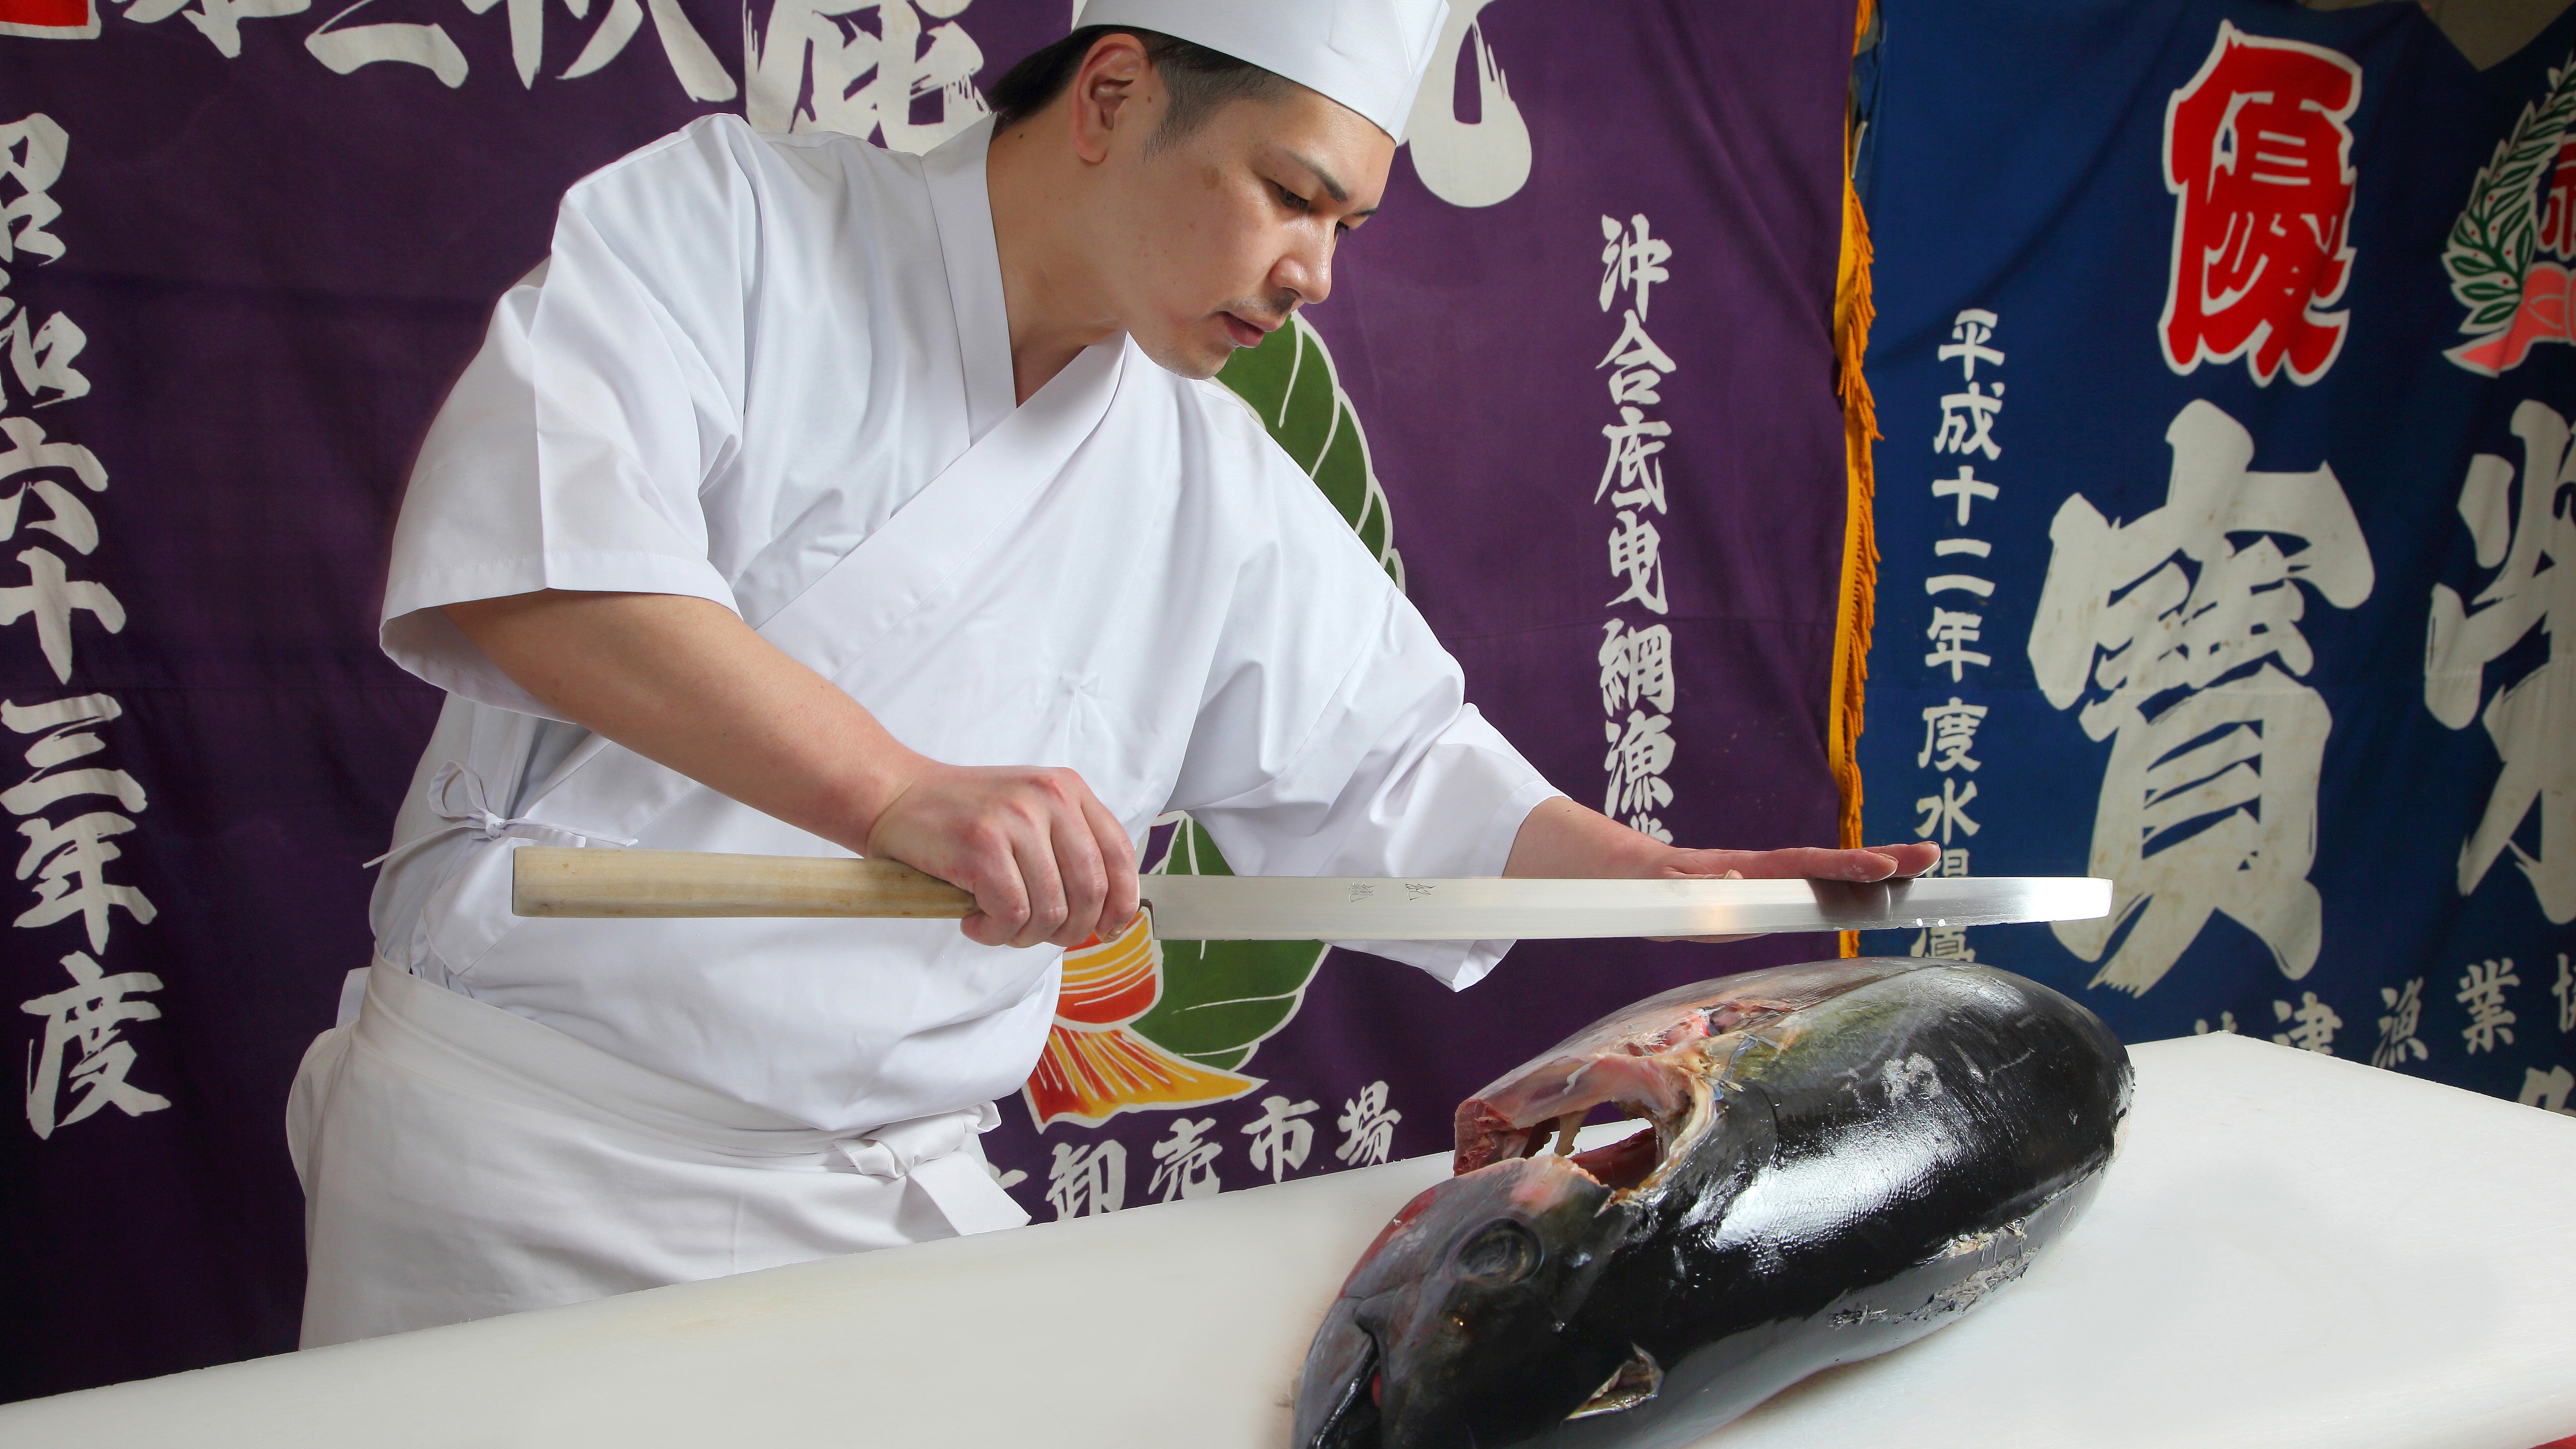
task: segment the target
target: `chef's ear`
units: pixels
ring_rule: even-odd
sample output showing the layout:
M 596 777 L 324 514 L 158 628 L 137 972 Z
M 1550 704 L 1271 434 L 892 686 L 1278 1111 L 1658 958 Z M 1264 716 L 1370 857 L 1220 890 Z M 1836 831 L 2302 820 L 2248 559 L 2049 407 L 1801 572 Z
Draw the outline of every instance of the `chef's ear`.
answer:
M 1108 160 L 1117 134 L 1124 129 L 1136 133 L 1129 140 L 1135 144 L 1158 118 L 1164 103 L 1163 90 L 1141 41 L 1131 33 L 1115 32 L 1101 37 L 1086 54 L 1068 90 L 1072 100 L 1071 135 L 1077 156 L 1094 165 Z

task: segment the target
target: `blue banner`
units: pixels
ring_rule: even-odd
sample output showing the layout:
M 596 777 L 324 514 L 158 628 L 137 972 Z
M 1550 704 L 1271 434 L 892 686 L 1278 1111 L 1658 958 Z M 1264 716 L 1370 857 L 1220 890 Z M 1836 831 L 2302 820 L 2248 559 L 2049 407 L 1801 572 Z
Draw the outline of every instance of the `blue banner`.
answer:
M 2228 1029 L 2564 1110 L 2576 1081 L 2576 568 L 2576 348 L 2569 347 L 2567 264 L 2576 257 L 2576 14 L 2482 73 L 2415 5 L 2322 12 L 2248 0 L 1939 5 L 1889 0 L 1881 45 L 1862 69 L 1864 196 L 1877 240 L 1878 605 L 1862 751 L 1870 837 L 1938 840 L 1951 874 L 2094 873 L 2117 881 L 2112 915 L 2097 922 L 1890 934 L 1871 949 L 1983 959 L 2068 989 L 2131 1040 Z

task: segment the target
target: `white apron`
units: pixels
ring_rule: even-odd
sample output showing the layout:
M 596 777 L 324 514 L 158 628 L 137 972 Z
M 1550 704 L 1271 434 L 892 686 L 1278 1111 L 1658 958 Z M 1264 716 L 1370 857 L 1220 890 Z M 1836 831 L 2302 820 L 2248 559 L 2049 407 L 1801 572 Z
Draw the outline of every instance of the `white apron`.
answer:
M 850 1135 L 825 1132 L 623 1061 L 548 1028 L 416 979 L 379 959 L 367 974 L 357 1019 L 319 1035 L 300 1067 L 288 1108 L 289 1150 L 307 1193 L 308 1286 L 300 1344 L 311 1347 L 940 1237 L 1018 1226 L 1028 1218 L 991 1178 L 975 1137 L 998 1120 L 990 1103 Z

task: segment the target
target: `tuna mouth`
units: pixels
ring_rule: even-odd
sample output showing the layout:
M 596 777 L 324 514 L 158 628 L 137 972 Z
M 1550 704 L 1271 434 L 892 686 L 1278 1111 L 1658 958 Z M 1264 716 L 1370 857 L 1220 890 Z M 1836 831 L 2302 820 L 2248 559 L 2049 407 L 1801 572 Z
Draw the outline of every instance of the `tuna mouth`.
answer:
M 1357 1354 L 1328 1385 L 1308 1384 L 1299 1396 L 1301 1412 L 1314 1405 L 1322 1409 L 1321 1421 L 1295 1439 L 1296 1449 L 1382 1449 L 1382 1354 L 1375 1336 L 1350 1325 L 1343 1330 L 1357 1337 Z M 1320 1396 L 1309 1397 L 1317 1389 L 1323 1390 Z

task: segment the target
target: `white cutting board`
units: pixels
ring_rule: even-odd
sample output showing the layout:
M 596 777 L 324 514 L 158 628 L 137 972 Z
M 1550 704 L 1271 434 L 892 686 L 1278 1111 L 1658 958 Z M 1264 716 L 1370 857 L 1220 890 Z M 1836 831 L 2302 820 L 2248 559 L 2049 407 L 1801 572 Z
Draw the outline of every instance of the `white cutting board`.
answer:
M 2023 1279 L 1963 1321 L 1897 1353 L 1809 1380 L 1706 1441 L 1711 1449 L 1986 1449 L 2126 1446 L 2525 1449 L 2576 1432 L 2576 1120 L 2256 1041 L 2216 1035 L 2137 1047 L 2138 1093 L 2125 1147 L 2089 1217 Z M 55 1446 L 622 1446 L 1063 1446 L 1067 1449 L 1284 1449 L 1290 1381 L 1325 1302 L 1387 1215 L 1446 1171 L 1445 1158 L 1426 1158 L 1185 1203 L 824 1262 L 0 1407 L 0 1445 Z

